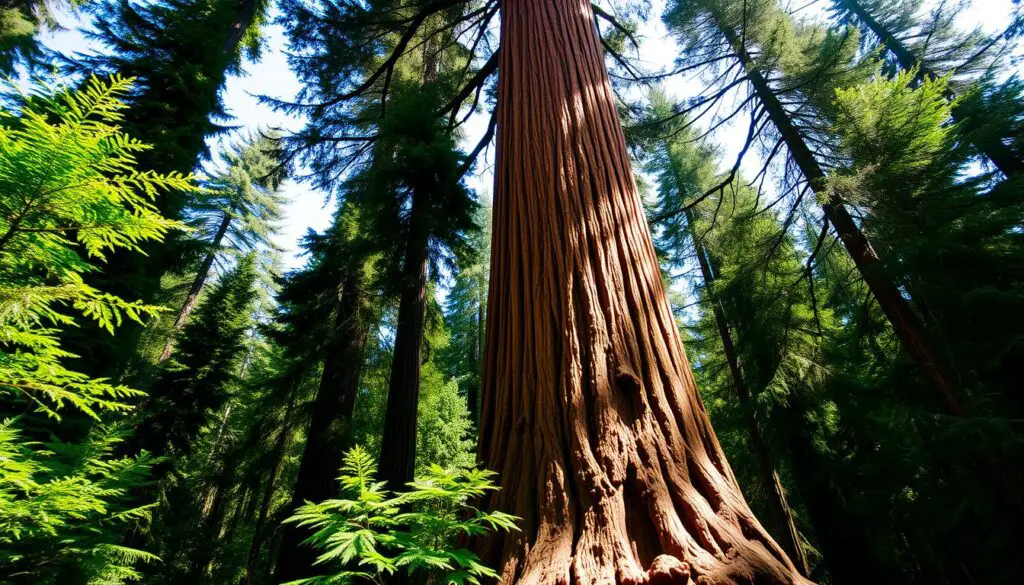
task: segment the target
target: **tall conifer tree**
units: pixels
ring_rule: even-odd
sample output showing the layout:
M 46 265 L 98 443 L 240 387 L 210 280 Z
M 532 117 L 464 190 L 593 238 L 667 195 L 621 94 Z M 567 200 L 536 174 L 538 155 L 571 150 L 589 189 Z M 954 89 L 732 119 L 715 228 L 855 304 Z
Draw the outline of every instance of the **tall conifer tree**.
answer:
M 191 226 L 197 230 L 206 251 L 197 269 L 185 299 L 177 313 L 173 325 L 175 330 L 181 329 L 198 301 L 201 292 L 218 256 L 228 253 L 240 255 L 271 246 L 270 238 L 282 214 L 283 198 L 277 191 L 283 179 L 283 171 L 274 140 L 269 137 L 258 137 L 247 141 L 225 156 L 226 169 L 213 173 L 205 182 L 203 195 L 187 209 Z M 172 340 L 167 340 L 159 361 L 167 359 L 171 354 Z
M 151 389 L 142 409 L 130 448 L 137 451 L 145 450 L 155 454 L 182 457 L 191 454 L 194 439 L 229 398 L 233 383 L 238 375 L 243 356 L 245 335 L 252 325 L 253 307 L 256 297 L 255 285 L 257 276 L 254 256 L 250 255 L 240 260 L 233 270 L 225 274 L 206 298 L 193 319 L 183 330 L 174 359 L 167 362 Z
M 498 145 L 488 322 L 479 453 L 485 465 L 499 472 L 503 490 L 491 497 L 488 504 L 522 517 L 522 533 L 492 540 L 484 548 L 484 560 L 497 564 L 505 583 L 609 582 L 630 583 L 697 581 L 787 583 L 804 582 L 781 548 L 767 535 L 745 503 L 701 404 L 669 307 L 631 170 L 589 4 L 525 0 L 504 2 L 497 111 Z
M 117 73 L 137 79 L 135 90 L 127 101 L 131 107 L 124 121 L 124 129 L 133 136 L 160 145 L 139 158 L 140 169 L 161 172 L 191 173 L 207 153 L 206 138 L 221 130 L 217 120 L 225 117 L 220 96 L 227 74 L 238 71 L 244 57 L 257 55 L 261 44 L 260 27 L 266 19 L 267 3 L 261 0 L 171 0 L 140 4 L 126 0 L 110 0 L 96 7 L 95 30 L 90 34 L 107 48 L 101 53 L 77 57 L 77 68 L 85 71 Z M 146 257 L 115 256 L 97 280 L 102 289 L 152 301 L 158 292 L 162 275 L 172 270 L 183 270 L 198 252 L 188 239 L 181 235 L 146 248 Z M 137 327 L 130 335 L 123 335 L 114 345 L 75 341 L 93 370 L 110 375 L 122 375 L 136 348 L 140 332 Z M 180 191 L 160 201 L 159 209 L 164 216 L 183 220 L 186 207 L 195 201 L 189 194 Z
M 695 3 L 676 3 L 666 14 L 666 24 L 690 46 L 704 45 L 710 48 L 703 52 L 733 60 L 740 65 L 742 73 L 733 84 L 749 82 L 752 94 L 742 105 L 755 101 L 746 150 L 762 125 L 761 119 L 765 117 L 778 133 L 772 155 L 784 145 L 806 184 L 822 201 L 824 220 L 835 229 L 866 283 L 910 355 L 916 361 L 936 392 L 937 400 L 949 414 L 962 415 L 964 411 L 959 386 L 921 319 L 901 292 L 896 279 L 885 270 L 885 264 L 854 218 L 840 189 L 829 189 L 827 169 L 819 160 L 835 155 L 829 140 L 807 131 L 816 127 L 814 109 L 826 102 L 801 97 L 801 93 L 828 91 L 842 85 L 842 77 L 856 71 L 850 68 L 848 61 L 820 52 L 817 56 L 827 58 L 823 63 L 812 51 L 810 66 L 795 66 L 791 60 L 798 47 L 793 46 L 792 25 L 773 0 L 760 0 L 739 5 L 713 0 Z M 791 81 L 802 80 L 780 90 L 771 78 L 782 73 Z M 786 107 L 785 99 L 794 99 L 808 111 L 794 114 Z M 780 64 L 790 69 L 779 71 Z

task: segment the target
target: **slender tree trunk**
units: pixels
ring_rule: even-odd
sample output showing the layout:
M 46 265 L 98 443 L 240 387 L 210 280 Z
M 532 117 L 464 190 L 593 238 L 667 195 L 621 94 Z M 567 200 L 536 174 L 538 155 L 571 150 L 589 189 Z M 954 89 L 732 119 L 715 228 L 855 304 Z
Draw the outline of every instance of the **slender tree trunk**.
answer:
M 760 425 L 756 419 L 751 392 L 745 378 L 733 339 L 732 331 L 722 306 L 717 300 L 713 300 L 712 307 L 717 329 L 720 336 L 734 386 L 747 427 L 749 445 L 755 456 L 761 481 L 766 493 L 769 512 L 776 534 L 782 537 L 779 541 L 800 573 L 805 576 L 809 574 L 809 566 L 786 494 Z M 710 261 L 702 243 L 696 233 L 692 210 L 687 209 L 686 217 L 698 261 L 706 287 L 711 287 L 716 279 Z
M 229 506 L 229 495 L 233 492 L 232 488 L 236 485 L 237 469 L 237 462 L 229 459 L 220 471 L 214 484 L 205 490 L 202 499 L 203 503 L 199 511 L 199 517 L 203 542 L 203 546 L 197 549 L 197 553 L 191 560 L 191 565 L 188 569 L 186 581 L 192 583 L 198 583 L 206 573 L 214 559 L 220 543 L 224 542 L 223 537 L 225 530 L 225 520 Z
M 909 71 L 917 68 L 919 79 L 938 79 L 939 75 L 923 65 L 917 57 L 861 4 L 860 0 L 836 0 L 840 6 L 850 10 L 865 27 L 878 37 L 895 58 L 901 69 Z M 975 148 L 985 156 L 1007 177 L 1012 177 L 1024 171 L 1024 159 L 995 136 L 988 136 L 974 143 Z M 1024 499 L 1018 486 L 1019 481 L 1004 471 L 1004 465 L 997 462 L 997 458 L 986 454 L 985 463 L 988 472 L 996 483 L 995 487 L 1005 494 L 1018 514 L 1024 512 Z M 965 108 L 959 104 L 954 104 L 951 114 L 954 121 L 964 123 L 969 127 L 972 123 L 965 114 Z M 922 312 L 927 318 L 932 314 L 927 308 L 927 303 L 921 302 Z M 946 97 L 952 102 L 958 97 L 951 91 L 947 91 Z M 960 414 L 951 408 L 951 413 Z
M 407 482 L 412 481 L 415 466 L 417 419 L 419 397 L 425 310 L 427 247 L 425 238 L 411 238 L 408 244 L 404 266 L 405 276 L 403 289 L 401 293 L 387 403 L 384 421 L 378 479 L 385 482 L 390 491 L 405 491 Z M 414 199 L 410 222 L 417 221 Z
M 872 15 L 858 0 L 834 0 L 839 7 L 847 10 L 881 41 L 884 46 L 893 56 L 901 69 L 907 71 L 917 69 L 918 79 L 936 79 L 940 76 L 923 65 L 917 57 L 907 48 L 905 44 Z M 1024 160 L 997 137 L 986 137 L 973 145 L 1005 175 L 1009 177 L 1024 171 Z M 964 108 L 955 104 L 951 113 L 955 122 L 962 122 L 966 119 Z M 946 96 L 951 100 L 957 98 L 953 92 L 949 91 Z
M 862 277 L 908 353 L 917 364 L 937 394 L 946 411 L 955 415 L 963 415 L 963 410 L 959 400 L 956 379 L 943 367 L 943 362 L 919 319 L 892 280 L 883 272 L 880 258 L 841 201 L 822 205 L 827 220 L 832 224 Z M 754 66 L 735 32 L 723 26 L 722 31 L 746 70 L 748 79 L 756 94 L 782 138 L 802 174 L 816 193 L 823 193 L 826 175 L 766 79 Z
M 251 490 L 244 486 L 240 486 L 239 493 L 235 499 L 235 504 L 232 510 L 232 513 L 228 522 L 221 530 L 220 537 L 222 541 L 230 541 L 232 538 L 238 526 L 246 515 L 245 510 L 251 495 Z
M 566 0 L 505 0 L 502 4 L 496 191 L 479 455 L 485 466 L 498 472 L 502 489 L 484 505 L 519 515 L 521 532 L 497 535 L 480 544 L 484 561 L 496 565 L 503 584 L 679 583 L 805 583 L 784 552 L 762 528 L 743 499 L 701 404 L 668 303 L 616 112 L 589 3 Z
M 178 331 L 183 328 L 188 317 L 195 307 L 200 293 L 208 277 L 220 245 L 232 221 L 232 215 L 226 211 L 211 243 L 212 250 L 207 254 L 195 276 L 185 301 L 174 322 L 174 331 Z M 168 339 L 159 358 L 160 362 L 166 361 L 170 356 L 173 349 L 173 337 Z
M 484 306 L 483 299 L 478 297 L 476 315 L 475 332 L 472 344 L 471 358 L 474 377 L 467 388 L 467 401 L 471 420 L 476 425 L 479 421 L 479 393 L 481 381 L 480 375 L 481 359 L 481 347 L 483 343 L 483 318 Z
M 207 459 L 207 465 L 209 466 L 214 464 L 213 459 L 220 455 L 220 449 L 224 434 L 230 415 L 232 408 L 232 404 L 228 403 L 225 407 L 221 422 L 218 429 L 214 444 Z
M 799 485 L 813 525 L 820 530 L 819 538 L 825 555 L 825 563 L 831 570 L 833 580 L 839 584 L 863 583 L 871 580 L 871 575 L 889 573 L 873 566 L 870 559 L 863 554 L 869 547 L 857 526 L 844 511 L 840 496 L 822 482 L 821 473 L 826 467 L 823 460 L 811 447 L 812 431 L 807 429 L 790 429 L 781 438 L 789 447 L 789 454 L 800 477 Z M 752 396 L 733 341 L 732 330 L 721 305 L 716 302 L 712 305 L 716 323 L 747 425 L 750 445 L 768 496 L 769 512 L 782 537 L 781 542 L 802 575 L 810 575 L 810 566 L 799 536 L 788 500 L 761 429 L 754 415 Z M 714 270 L 704 248 L 695 237 L 695 249 L 705 283 L 714 282 Z M 789 405 L 790 420 L 803 420 L 809 406 L 797 403 Z M 687 209 L 686 216 L 693 237 L 693 213 Z M 836 534 L 835 526 L 843 526 L 842 534 Z
M 274 447 L 273 454 L 274 464 L 264 489 L 256 522 L 253 529 L 253 535 L 247 559 L 243 581 L 243 585 L 250 585 L 254 582 L 256 566 L 259 560 L 259 553 L 266 536 L 266 526 L 278 481 L 282 472 L 292 429 L 293 412 L 299 388 L 301 381 L 295 380 L 285 413 L 284 422 Z
M 202 504 L 200 511 L 200 519 L 205 522 L 211 517 L 224 493 L 225 489 L 233 485 L 233 480 L 226 482 L 222 480 L 216 482 L 204 489 L 200 500 Z M 214 444 L 207 458 L 206 464 L 207 468 L 213 468 L 221 463 L 221 443 L 231 410 L 230 402 L 226 408 L 219 426 Z M 223 468 L 218 475 L 222 478 L 229 473 L 233 479 L 233 470 Z
M 881 260 L 842 202 L 835 202 L 822 205 L 827 220 L 832 224 L 862 277 L 908 354 L 915 361 L 937 396 L 939 403 L 947 413 L 962 417 L 966 412 L 960 402 L 958 381 L 945 367 L 926 330 L 899 289 L 882 269 Z M 851 555 L 849 550 L 865 550 L 870 545 L 857 535 L 855 529 L 838 531 L 833 527 L 849 525 L 848 515 L 834 488 L 818 480 L 804 479 L 801 489 L 813 525 L 820 528 L 817 534 L 834 578 L 844 583 L 860 583 L 874 579 L 887 569 L 880 567 L 872 568 L 872 561 L 864 555 Z M 735 32 L 727 27 L 721 29 L 746 70 L 749 81 L 800 170 L 814 191 L 821 193 L 826 175 L 763 75 L 755 68 Z M 821 472 L 823 461 L 813 450 L 810 443 L 812 431 L 805 431 L 803 437 L 795 433 L 789 440 L 791 458 L 800 478 L 812 478 Z M 992 487 L 1013 504 L 1012 512 L 1016 514 L 1022 509 L 1019 492 L 1003 470 L 982 449 L 983 455 L 979 462 L 980 470 L 990 478 Z
M 292 509 L 296 509 L 306 501 L 317 502 L 336 497 L 339 492 L 337 478 L 345 451 L 351 447 L 351 421 L 358 391 L 367 333 L 365 323 L 360 313 L 362 304 L 361 273 L 354 272 L 346 277 L 338 304 L 331 341 L 328 346 L 319 387 L 314 401 L 311 420 L 293 491 Z M 312 567 L 317 555 L 313 548 L 301 544 L 308 534 L 293 524 L 282 526 L 282 535 L 274 574 L 276 582 L 283 583 L 314 575 Z
M 387 403 L 382 434 L 381 459 L 378 466 L 378 479 L 385 482 L 387 489 L 396 492 L 406 491 L 406 484 L 413 480 L 415 466 L 418 404 L 419 400 L 425 313 L 428 240 L 423 231 L 420 196 L 414 191 L 409 214 L 410 234 L 406 243 L 406 255 L 403 265 L 403 287 L 401 292 Z M 423 43 L 423 64 L 422 79 L 424 87 L 436 81 L 439 63 L 434 40 L 429 36 Z M 406 582 L 406 572 L 398 571 L 387 580 L 392 585 L 400 585 Z
M 228 37 L 225 40 L 223 48 L 224 53 L 233 57 L 236 51 L 247 30 L 251 27 L 256 16 L 256 12 L 259 4 L 259 0 L 237 0 L 237 11 L 235 20 L 231 23 Z

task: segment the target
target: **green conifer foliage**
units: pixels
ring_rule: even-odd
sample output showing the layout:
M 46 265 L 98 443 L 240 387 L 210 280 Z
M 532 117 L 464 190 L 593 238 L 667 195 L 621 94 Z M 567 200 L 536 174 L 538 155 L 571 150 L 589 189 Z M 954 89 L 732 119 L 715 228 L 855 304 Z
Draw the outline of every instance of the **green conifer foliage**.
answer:
M 883 57 L 889 74 L 910 73 L 916 81 L 945 79 L 943 88 L 947 99 L 954 102 L 949 114 L 961 125 L 963 138 L 974 146 L 975 152 L 1005 175 L 1012 176 L 1024 172 L 1024 158 L 1021 154 L 1021 123 L 1022 117 L 1019 81 L 1012 78 L 1007 84 L 996 81 L 1008 70 L 1012 72 L 1012 62 L 1006 57 L 1013 52 L 1013 40 L 1018 23 L 1011 24 L 1002 34 L 986 34 L 980 27 L 967 31 L 961 29 L 961 18 L 967 11 L 968 3 L 942 2 L 928 6 L 917 0 L 832 0 L 832 7 L 837 20 L 857 27 L 865 33 L 865 40 L 876 43 Z
M 54 8 L 62 8 L 74 10 L 88 4 L 91 0 L 6 0 L 0 4 L 0 73 L 7 75 L 15 75 L 17 65 L 22 64 L 26 65 L 31 69 L 45 64 L 44 56 L 36 38 L 40 31 L 59 28 L 54 12 Z
M 136 154 L 150 147 L 125 135 L 118 127 L 124 105 L 117 99 L 130 89 L 131 81 L 113 77 L 108 84 L 93 78 L 79 93 L 64 90 L 30 99 L 19 113 L 3 112 L 4 123 L 0 128 L 0 281 L 0 315 L 3 328 L 2 392 L 16 403 L 28 402 L 51 417 L 68 404 L 95 418 L 98 410 L 124 409 L 123 399 L 139 395 L 134 391 L 66 369 L 62 362 L 75 356 L 62 349 L 57 334 L 75 324 L 68 306 L 110 334 L 125 318 L 136 321 L 155 314 L 159 308 L 104 293 L 87 284 L 82 277 L 97 268 L 89 261 L 102 262 L 115 250 L 139 251 L 141 246 L 184 226 L 159 216 L 154 202 L 162 191 L 195 189 L 189 177 L 136 171 Z
M 136 565 L 160 561 L 155 555 L 119 543 L 123 529 L 150 518 L 152 505 L 137 505 L 131 492 L 150 481 L 150 468 L 159 461 L 145 453 L 137 457 L 118 457 L 113 454 L 125 435 L 124 430 L 103 426 L 97 428 L 82 443 L 64 443 L 56 440 L 43 444 L 31 441 L 17 429 L 20 419 L 9 419 L 0 423 L 0 582 L 15 584 L 58 585 L 68 583 L 84 583 L 90 585 L 118 585 L 141 577 Z
M 234 269 L 222 277 L 197 310 L 195 317 L 184 329 L 178 343 L 178 349 L 154 383 L 144 406 L 131 443 L 131 448 L 174 457 L 183 457 L 191 454 L 193 440 L 228 399 L 244 355 L 246 333 L 252 325 L 252 311 L 256 297 L 255 284 L 257 277 L 254 257 L 250 255 L 240 260 Z
M 130 101 L 132 109 L 125 123 L 129 132 L 161 147 L 140 161 L 146 168 L 168 171 L 190 172 L 207 151 L 204 139 L 218 131 L 217 120 L 225 118 L 220 93 L 227 74 L 238 70 L 245 56 L 258 56 L 260 44 L 260 27 L 266 20 L 267 3 L 258 0 L 242 2 L 235 0 L 171 0 L 142 4 L 121 0 L 111 0 L 96 7 L 97 15 L 95 38 L 109 47 L 109 53 L 84 57 L 80 66 L 95 70 L 116 72 L 138 78 L 138 86 Z M 190 199 L 181 197 L 164 202 L 161 209 L 170 217 L 179 217 Z
M 172 0 L 140 3 L 127 0 L 108 0 L 95 6 L 95 29 L 89 34 L 107 48 L 103 52 L 75 57 L 75 68 L 87 72 L 115 73 L 136 78 L 136 86 L 126 100 L 131 106 L 121 124 L 130 135 L 158 147 L 139 157 L 140 168 L 160 172 L 191 173 L 207 152 L 206 138 L 224 129 L 220 124 L 226 117 L 220 97 L 228 72 L 238 71 L 244 56 L 258 53 L 261 26 L 265 21 L 269 4 L 261 0 Z M 161 278 L 169 272 L 180 272 L 192 263 L 201 248 L 195 241 L 179 235 L 145 247 L 147 258 L 116 254 L 107 270 L 93 279 L 96 287 L 113 294 L 137 297 L 152 303 L 159 295 Z M 133 327 L 115 343 L 93 344 L 88 331 L 72 342 L 93 372 L 121 378 L 135 358 L 141 330 Z M 184 221 L 188 206 L 196 201 L 196 194 L 177 190 L 161 200 L 157 209 L 166 217 Z
M 188 209 L 189 225 L 195 229 L 196 238 L 202 242 L 205 253 L 195 272 L 191 285 L 173 322 L 174 330 L 181 329 L 198 301 L 200 293 L 218 258 L 272 249 L 273 245 L 270 240 L 282 216 L 282 206 L 285 202 L 278 190 L 286 172 L 280 162 L 277 144 L 274 138 L 260 136 L 249 138 L 225 153 L 224 169 L 212 173 L 203 183 L 204 191 Z M 172 347 L 172 341 L 167 339 L 159 361 L 169 358 Z
M 451 336 L 448 346 L 438 353 L 438 362 L 447 374 L 457 379 L 461 391 L 465 396 L 471 419 L 475 423 L 478 417 L 480 402 L 479 395 L 486 314 L 487 292 L 489 279 L 490 237 L 490 205 L 485 203 L 478 208 L 476 222 L 482 229 L 469 235 L 469 246 L 476 254 L 473 262 L 459 268 L 445 296 L 444 319 Z
M 120 544 L 122 530 L 150 517 L 149 505 L 139 505 L 132 492 L 147 483 L 154 457 L 144 452 L 130 458 L 114 455 L 126 433 L 115 425 L 98 425 L 74 443 L 57 439 L 52 421 L 68 414 L 116 421 L 143 393 L 68 369 L 66 362 L 75 356 L 61 346 L 61 334 L 75 325 L 79 314 L 108 335 L 127 319 L 137 321 L 157 313 L 159 308 L 100 292 L 82 279 L 115 250 L 137 252 L 144 243 L 158 240 L 183 225 L 160 216 L 153 201 L 168 190 L 195 191 L 190 177 L 137 170 L 136 154 L 150 148 L 120 131 L 124 105 L 120 100 L 131 88 L 131 81 L 115 77 L 106 82 L 92 77 L 79 91 L 43 87 L 24 99 L 20 110 L 0 112 L 0 342 L 0 395 L 5 419 L 0 428 L 0 580 L 6 583 L 60 583 L 117 584 L 138 578 L 137 564 L 156 560 L 152 554 Z
M 903 283 L 925 317 L 932 323 L 976 409 L 984 412 L 989 399 L 1017 414 L 1024 411 L 1014 384 L 1007 376 L 1019 357 L 1023 329 L 1017 325 L 1024 288 L 1024 264 L 1018 220 L 1024 212 L 1024 195 L 1013 181 L 994 186 L 978 178 L 965 180 L 960 173 L 969 159 L 958 125 L 947 124 L 952 106 L 947 100 L 945 79 L 915 83 L 913 71 L 837 92 L 838 116 L 834 128 L 855 164 L 835 181 L 873 214 L 865 226 L 900 264 L 889 268 L 896 274 L 908 275 Z
M 441 265 L 452 270 L 469 255 L 467 234 L 476 229 L 473 219 L 476 202 L 462 181 L 465 161 L 443 119 L 436 116 L 424 116 L 423 111 L 436 111 L 439 100 L 434 86 L 426 86 L 422 90 L 398 92 L 387 116 L 381 124 L 374 160 L 358 178 L 360 188 L 352 190 L 348 197 L 359 205 L 367 221 L 366 244 L 378 254 L 377 271 L 385 291 L 400 298 L 382 450 L 391 455 L 381 461 L 381 476 L 397 491 L 411 478 L 415 465 L 416 429 L 413 423 L 418 402 L 428 276 L 435 280 L 439 278 Z

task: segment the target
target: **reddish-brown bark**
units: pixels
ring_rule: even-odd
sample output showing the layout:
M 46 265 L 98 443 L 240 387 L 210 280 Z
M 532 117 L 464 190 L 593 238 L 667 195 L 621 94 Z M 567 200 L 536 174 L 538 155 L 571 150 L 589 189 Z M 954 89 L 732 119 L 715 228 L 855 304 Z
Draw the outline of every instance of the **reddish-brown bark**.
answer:
M 581 0 L 505 0 L 502 5 L 502 43 L 498 105 L 498 145 L 489 309 L 483 377 L 480 454 L 484 465 L 499 472 L 501 487 L 488 504 L 521 517 L 521 531 L 493 538 L 481 546 L 484 559 L 496 565 L 504 583 L 629 584 L 654 583 L 805 583 L 781 548 L 770 538 L 747 506 L 715 437 L 698 394 L 668 303 L 614 106 L 589 3 Z

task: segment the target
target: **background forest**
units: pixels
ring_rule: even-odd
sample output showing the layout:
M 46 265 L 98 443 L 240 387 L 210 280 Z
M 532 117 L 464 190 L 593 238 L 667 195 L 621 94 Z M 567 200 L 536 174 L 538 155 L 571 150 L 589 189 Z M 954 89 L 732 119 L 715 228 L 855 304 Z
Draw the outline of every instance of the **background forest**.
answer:
M 556 0 L 0 0 L 0 358 L 0 583 L 15 585 L 428 583 L 981 584 L 1019 584 L 1024 567 L 1017 540 L 1024 518 L 1024 83 L 1020 75 L 1024 3 L 980 0 L 684 0 L 578 3 Z M 665 407 L 644 368 L 672 369 L 673 343 L 647 350 L 600 317 L 611 311 L 652 338 L 682 336 L 692 373 L 681 386 L 701 400 Z M 608 266 L 645 267 L 647 233 L 653 242 L 651 279 L 664 284 L 676 329 L 664 334 L 635 274 Z M 615 207 L 637 184 L 646 226 Z M 640 459 L 668 478 L 660 497 Z M 545 467 L 550 434 L 565 465 Z M 576 173 L 568 185 L 545 179 L 550 168 Z M 566 291 L 567 316 L 542 304 Z M 625 553 L 600 535 L 626 533 Z M 546 373 L 569 382 L 546 393 Z

